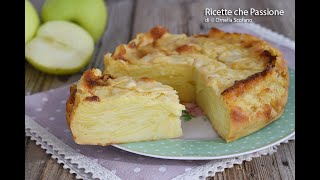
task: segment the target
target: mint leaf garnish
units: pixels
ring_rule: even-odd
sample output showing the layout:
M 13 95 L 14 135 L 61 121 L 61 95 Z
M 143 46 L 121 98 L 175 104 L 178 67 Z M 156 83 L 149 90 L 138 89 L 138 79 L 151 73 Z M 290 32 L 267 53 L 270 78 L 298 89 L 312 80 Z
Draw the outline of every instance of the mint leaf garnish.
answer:
M 189 114 L 186 110 L 182 110 L 182 114 L 181 118 L 185 121 L 190 121 L 191 120 L 193 116 Z

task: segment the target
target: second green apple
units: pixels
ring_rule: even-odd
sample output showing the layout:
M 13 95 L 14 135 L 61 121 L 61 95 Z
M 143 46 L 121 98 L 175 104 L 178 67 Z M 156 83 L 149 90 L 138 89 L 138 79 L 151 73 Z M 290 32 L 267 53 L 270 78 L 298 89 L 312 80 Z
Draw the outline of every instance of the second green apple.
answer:
M 107 21 L 107 11 L 106 6 L 103 0 L 46 0 L 43 6 L 42 13 L 42 17 L 43 21 L 60 20 L 64 20 L 71 21 L 80 25 L 90 33 L 93 38 L 95 42 L 99 41 L 104 31 Z
M 25 0 L 25 43 L 32 39 L 36 32 L 39 26 L 40 22 L 39 17 L 37 13 L 37 12 L 34 7 L 29 1 L 30 0 Z

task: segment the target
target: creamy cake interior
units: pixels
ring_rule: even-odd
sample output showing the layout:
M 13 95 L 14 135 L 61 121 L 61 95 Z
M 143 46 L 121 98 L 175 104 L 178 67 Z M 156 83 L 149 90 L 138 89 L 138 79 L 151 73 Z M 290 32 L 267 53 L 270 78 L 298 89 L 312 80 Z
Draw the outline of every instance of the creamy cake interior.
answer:
M 71 95 L 67 104 L 67 120 L 75 141 L 79 144 L 84 144 L 103 145 L 133 142 L 175 138 L 182 135 L 180 115 L 185 108 L 183 105 L 179 104 L 179 100 L 175 90 L 167 85 L 164 85 L 149 78 L 141 78 L 137 80 L 124 76 L 117 78 L 107 75 L 102 75 L 101 70 L 93 69 L 85 72 L 77 84 L 71 87 Z

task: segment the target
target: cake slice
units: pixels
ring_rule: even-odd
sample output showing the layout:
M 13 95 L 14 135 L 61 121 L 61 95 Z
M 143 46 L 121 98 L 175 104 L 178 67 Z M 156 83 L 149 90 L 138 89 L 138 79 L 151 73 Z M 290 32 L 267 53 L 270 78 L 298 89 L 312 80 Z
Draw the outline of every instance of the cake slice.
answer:
M 100 145 L 104 146 L 112 144 L 146 141 L 172 138 L 176 138 L 182 135 L 181 123 L 180 116 L 185 107 L 179 103 L 179 99 L 176 91 L 169 86 L 164 85 L 149 78 L 142 78 L 135 80 L 127 76 L 116 78 L 106 74 L 102 75 L 101 71 L 97 69 L 92 69 L 86 71 L 78 82 L 70 87 L 70 96 L 66 105 L 66 116 L 67 122 L 76 143 L 81 144 Z

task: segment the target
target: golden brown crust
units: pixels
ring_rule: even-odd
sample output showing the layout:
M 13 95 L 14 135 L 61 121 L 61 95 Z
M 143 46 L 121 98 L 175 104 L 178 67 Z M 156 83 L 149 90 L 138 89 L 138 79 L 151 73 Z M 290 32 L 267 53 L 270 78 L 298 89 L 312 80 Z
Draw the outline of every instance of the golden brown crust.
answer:
M 177 48 L 176 49 L 177 52 L 181 54 L 181 53 L 188 52 L 194 52 L 197 50 L 192 46 L 190 46 L 185 44 L 185 45 L 180 46 Z
M 268 105 L 270 104 L 267 104 L 263 105 L 263 107 L 262 116 L 266 118 L 267 121 L 272 119 L 273 118 L 271 113 L 272 109 L 272 106 Z
M 165 28 L 160 26 L 157 26 L 155 27 L 150 30 L 150 33 L 153 39 L 156 40 L 161 38 L 164 34 L 168 32 L 169 31 Z
M 105 74 L 101 76 L 96 76 L 92 70 L 88 70 L 86 71 L 85 71 L 83 76 L 84 78 L 84 85 L 89 89 L 91 89 L 96 86 L 107 86 L 108 84 L 108 79 L 114 79 L 116 78 L 108 74 Z
M 210 36 L 207 34 L 196 34 L 192 36 L 195 37 L 201 37 L 208 38 Z
M 71 85 L 71 86 L 69 90 L 70 94 L 68 99 L 66 103 L 66 115 L 67 123 L 70 129 L 71 118 L 71 114 L 72 116 L 73 109 L 75 102 L 75 96 L 77 91 L 77 87 L 76 84 L 75 84 Z
M 240 108 L 242 107 L 236 107 L 238 106 L 234 107 L 231 110 L 231 119 L 237 123 L 244 123 L 249 120 L 249 118 L 247 114 Z
M 217 28 L 211 28 L 209 32 L 208 31 L 208 36 L 211 37 L 221 37 L 227 34 Z
M 95 102 L 100 102 L 100 98 L 98 96 L 94 95 L 95 96 L 89 96 L 84 99 L 84 101 Z
M 261 57 L 263 58 L 267 58 L 268 60 L 268 62 L 264 70 L 260 72 L 254 74 L 250 76 L 245 79 L 237 81 L 235 81 L 234 85 L 226 89 L 222 92 L 222 95 L 226 97 L 231 95 L 238 96 L 244 93 L 245 93 L 248 88 L 252 88 L 257 83 L 264 80 L 270 72 L 271 74 L 273 70 L 274 70 L 277 57 L 276 56 L 272 56 L 270 52 L 266 50 L 261 53 Z
M 114 52 L 113 57 L 114 58 L 120 60 L 118 59 L 122 60 L 127 61 L 125 57 L 123 56 L 126 54 L 126 50 L 124 45 L 120 45 L 118 49 L 117 47 L 117 51 Z M 133 45 L 131 45 L 131 48 L 133 48 Z
M 131 48 L 136 48 L 138 46 L 134 43 L 136 42 L 132 42 L 128 44 L 128 47 Z
M 156 81 L 152 79 L 147 77 L 144 77 L 140 78 L 140 81 L 147 82 L 152 82 Z

